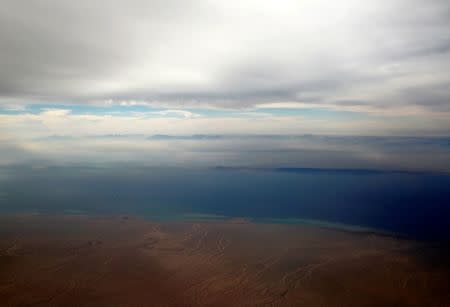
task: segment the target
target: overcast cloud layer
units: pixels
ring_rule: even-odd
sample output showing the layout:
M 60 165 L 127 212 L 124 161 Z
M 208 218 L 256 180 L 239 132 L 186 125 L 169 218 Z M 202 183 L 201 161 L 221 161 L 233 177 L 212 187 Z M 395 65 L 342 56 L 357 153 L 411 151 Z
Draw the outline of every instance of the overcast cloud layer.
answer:
M 61 0 L 0 0 L 0 165 L 31 163 L 137 162 L 146 165 L 163 165 L 335 167 L 449 171 L 450 96 L 450 0 L 335 1 L 315 0 L 275 1 L 261 0 L 217 1 Z M 321 138 L 310 140 L 304 134 L 338 136 L 344 139 Z M 159 133 L 181 138 L 158 139 L 148 138 Z M 360 136 L 383 136 L 383 145 L 376 139 L 365 139 Z M 197 134 L 210 136 L 205 139 L 185 139 Z M 224 138 L 216 139 L 210 135 L 219 135 Z
M 324 1 L 320 0 L 292 1 L 199 1 L 129 1 L 42 1 L 2 0 L 0 7 L 0 97 L 2 105 L 20 105 L 34 102 L 79 103 L 138 102 L 182 107 L 195 105 L 240 108 L 275 103 L 322 104 L 345 108 L 406 110 L 410 108 L 425 113 L 450 111 L 450 1 L 395 0 L 391 1 Z

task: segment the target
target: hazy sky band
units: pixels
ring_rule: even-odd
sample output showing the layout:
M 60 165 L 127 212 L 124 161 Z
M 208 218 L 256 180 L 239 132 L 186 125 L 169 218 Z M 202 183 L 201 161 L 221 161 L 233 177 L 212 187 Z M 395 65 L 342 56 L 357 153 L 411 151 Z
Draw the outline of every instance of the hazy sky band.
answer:
M 446 114 L 425 115 L 417 112 L 398 114 L 387 112 L 370 112 L 331 108 L 315 107 L 294 107 L 290 105 L 260 106 L 239 109 L 221 108 L 164 108 L 160 106 L 140 105 L 120 105 L 98 106 L 87 104 L 80 105 L 60 104 L 33 104 L 19 107 L 0 107 L 0 125 L 3 137 L 11 138 L 25 136 L 40 137 L 54 135 L 84 136 L 89 135 L 120 134 L 168 134 L 179 135 L 202 134 L 284 134 L 288 135 L 311 134 L 403 136 L 448 136 L 450 131 L 447 126 L 448 118 Z

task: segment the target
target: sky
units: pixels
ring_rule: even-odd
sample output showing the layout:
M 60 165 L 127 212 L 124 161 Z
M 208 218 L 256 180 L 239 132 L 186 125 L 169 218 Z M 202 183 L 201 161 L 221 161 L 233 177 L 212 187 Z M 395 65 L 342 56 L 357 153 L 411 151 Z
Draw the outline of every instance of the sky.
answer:
M 450 101 L 450 2 L 445 0 L 423 1 L 416 0 L 368 1 L 345 0 L 334 2 L 321 0 L 289 1 L 250 0 L 232 1 L 175 1 L 99 0 L 89 1 L 1 0 L 0 11 L 0 130 L 1 165 L 37 161 L 70 162 L 81 161 L 132 161 L 151 164 L 208 163 L 212 165 L 343 166 L 437 170 L 449 170 Z M 225 139 L 151 139 L 152 135 L 227 135 Z M 313 140 L 303 135 L 334 136 L 333 140 L 317 137 Z M 371 136 L 384 137 L 382 142 Z M 304 136 L 286 139 L 282 136 Z

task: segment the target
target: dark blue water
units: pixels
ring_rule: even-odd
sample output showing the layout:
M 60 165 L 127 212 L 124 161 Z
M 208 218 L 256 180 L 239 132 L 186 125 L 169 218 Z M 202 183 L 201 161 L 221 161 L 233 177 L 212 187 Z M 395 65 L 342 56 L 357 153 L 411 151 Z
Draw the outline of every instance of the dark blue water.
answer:
M 82 212 L 96 214 L 137 214 L 147 216 L 166 216 L 197 213 L 223 215 L 233 217 L 288 219 L 296 218 L 320 220 L 374 228 L 403 234 L 417 239 L 436 240 L 450 240 L 450 174 L 361 171 L 328 171 L 288 169 L 268 170 L 154 168 L 124 167 L 93 168 L 83 167 L 58 167 L 39 169 L 22 166 L 1 169 L 0 186 L 0 209 L 4 212 L 36 211 L 41 212 Z

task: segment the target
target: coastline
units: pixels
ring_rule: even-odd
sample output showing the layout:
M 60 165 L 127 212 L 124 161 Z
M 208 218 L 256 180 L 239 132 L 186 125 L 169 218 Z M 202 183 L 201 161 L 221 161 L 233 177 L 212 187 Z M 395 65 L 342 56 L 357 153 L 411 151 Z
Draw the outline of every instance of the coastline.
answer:
M 100 218 L 124 218 L 141 219 L 145 221 L 160 223 L 170 223 L 185 222 L 189 223 L 198 222 L 212 222 L 235 223 L 248 223 L 266 225 L 274 224 L 277 225 L 285 225 L 300 226 L 316 228 L 355 234 L 368 235 L 374 235 L 382 237 L 388 237 L 396 239 L 420 242 L 428 242 L 425 240 L 419 240 L 408 235 L 390 231 L 357 225 L 333 222 L 323 220 L 300 218 L 261 218 L 230 216 L 206 213 L 166 214 L 151 214 L 147 213 L 139 214 L 114 214 L 92 213 L 80 210 L 75 210 L 69 209 L 60 213 L 56 212 L 28 211 L 20 212 L 0 213 L 0 217 L 9 216 L 41 216 L 43 217 L 74 216 Z

